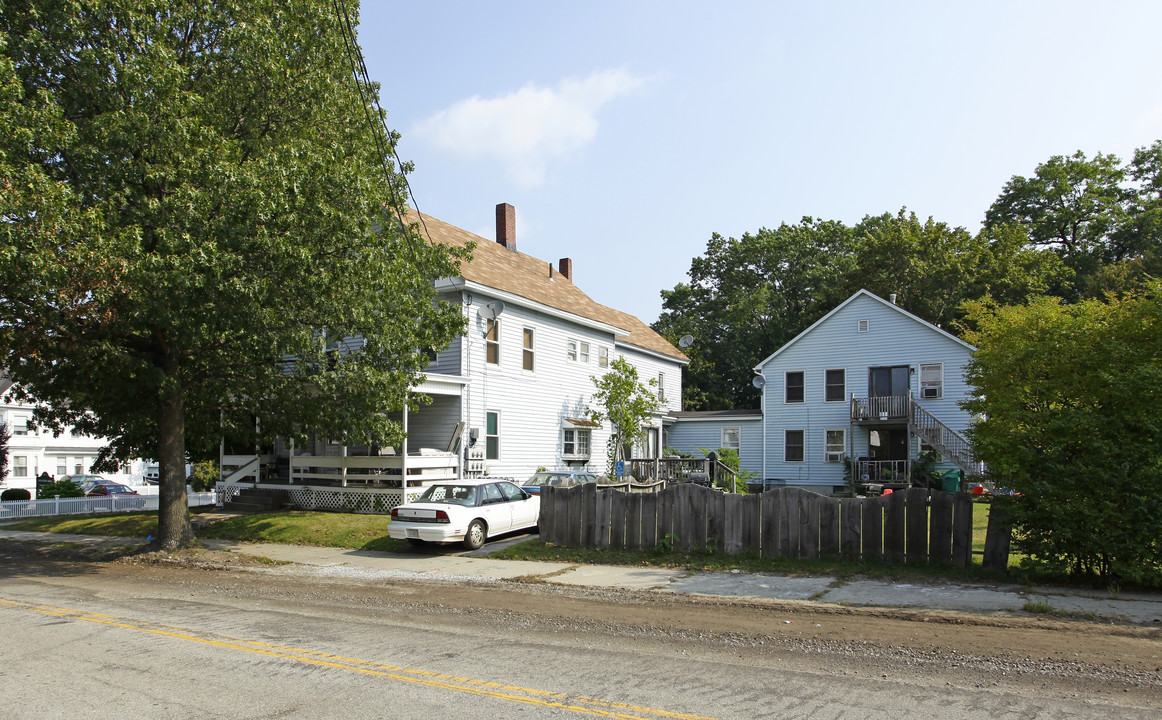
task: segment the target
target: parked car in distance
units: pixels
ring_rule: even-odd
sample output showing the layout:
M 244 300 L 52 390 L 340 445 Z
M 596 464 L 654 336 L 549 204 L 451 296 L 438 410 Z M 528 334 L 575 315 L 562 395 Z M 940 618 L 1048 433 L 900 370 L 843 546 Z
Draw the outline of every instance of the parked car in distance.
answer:
M 569 487 L 583 483 L 596 482 L 597 478 L 596 474 L 585 472 L 561 471 L 539 471 L 532 476 L 521 486 L 525 491 L 534 495 L 539 495 L 543 486 L 563 487 Z
M 426 542 L 462 542 L 468 549 L 479 549 L 489 537 L 536 526 L 539 519 L 539 498 L 529 494 L 511 482 L 480 479 L 449 481 L 431 485 L 418 499 L 392 509 L 388 533 L 391 538 L 404 539 L 416 546 Z
M 111 483 L 102 483 L 98 484 L 90 484 L 82 487 L 87 497 L 121 496 L 134 495 L 138 495 L 137 491 L 123 484 Z
M 56 482 L 60 482 L 69 481 L 85 490 L 85 485 L 106 484 L 119 484 L 114 481 L 109 480 L 97 475 L 63 475 Z

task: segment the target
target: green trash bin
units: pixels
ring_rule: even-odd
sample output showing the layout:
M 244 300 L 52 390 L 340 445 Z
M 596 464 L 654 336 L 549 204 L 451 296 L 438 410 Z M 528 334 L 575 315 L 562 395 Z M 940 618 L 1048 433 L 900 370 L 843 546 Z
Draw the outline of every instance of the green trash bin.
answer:
M 941 487 L 944 492 L 956 492 L 960 490 L 961 479 L 959 470 L 949 470 L 941 474 Z

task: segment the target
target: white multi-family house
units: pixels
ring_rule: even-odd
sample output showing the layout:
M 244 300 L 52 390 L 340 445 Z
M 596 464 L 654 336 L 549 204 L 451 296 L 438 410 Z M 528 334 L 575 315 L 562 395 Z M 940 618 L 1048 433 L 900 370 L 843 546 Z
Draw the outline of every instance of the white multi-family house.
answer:
M 34 406 L 15 399 L 12 392 L 13 384 L 11 380 L 0 376 L 0 423 L 6 425 L 10 435 L 8 446 L 8 472 L 0 487 L 28 489 L 35 497 L 36 479 L 43 474 L 55 479 L 68 475 L 80 475 L 89 474 L 99 452 L 108 443 L 105 438 L 87 436 L 69 429 L 59 435 L 43 428 L 38 428 L 33 422 Z M 113 473 L 103 472 L 102 477 L 126 484 L 135 485 L 142 483 L 144 463 L 135 461 Z
M 573 260 L 564 257 L 555 264 L 517 250 L 515 209 L 505 203 L 496 207 L 496 241 L 490 240 L 413 210 L 407 219 L 421 222 L 425 236 L 435 243 L 457 246 L 475 243 L 471 260 L 462 264 L 460 275 L 436 281 L 439 298 L 461 308 L 467 330 L 435 355 L 423 379 L 411 392 L 427 395 L 431 402 L 399 415 L 407 436 L 401 447 L 346 447 L 340 439 L 315 439 L 305 447 L 280 444 L 273 459 L 223 455 L 223 465 L 236 471 L 224 473 L 224 484 L 258 476 L 258 467 L 266 461 L 276 469 L 263 478 L 293 485 L 333 486 L 372 491 L 408 488 L 397 496 L 375 499 L 392 506 L 428 480 L 465 475 L 501 476 L 523 481 L 540 468 L 606 471 L 610 425 L 591 422 L 595 378 L 608 371 L 614 359 L 624 358 L 636 368 L 643 383 L 654 381 L 661 404 L 638 454 L 655 458 L 661 451 L 664 420 L 681 407 L 681 369 L 688 361 L 686 355 L 636 317 L 595 302 L 574 283 Z M 295 502 L 308 502 L 292 492 Z
M 435 402 L 409 418 L 409 445 L 437 444 L 458 421 L 466 424 L 467 445 L 476 449 L 485 473 L 518 477 L 528 476 L 539 468 L 604 470 L 610 426 L 590 423 L 595 377 L 605 373 L 613 360 L 622 356 L 636 368 L 643 382 L 655 380 L 662 410 L 654 420 L 641 453 L 654 458 L 661 449 L 662 417 L 681 408 L 681 369 L 689 361 L 682 352 L 636 317 L 596 303 L 575 284 L 572 259 L 563 258 L 555 265 L 517 250 L 515 209 L 504 203 L 496 208 L 496 241 L 490 241 L 425 215 L 423 224 L 432 241 L 456 246 L 476 242 L 472 260 L 462 266 L 460 276 L 438 282 L 441 298 L 462 307 L 468 330 L 435 358 L 428 383 L 438 379 L 461 386 L 459 396 L 432 396 Z
M 737 427 L 742 469 L 770 484 L 802 487 L 826 494 L 846 491 L 849 477 L 857 486 L 872 483 L 889 487 L 907 485 L 917 458 L 930 451 L 940 455 L 933 470 L 958 470 L 972 476 L 981 470 L 964 435 L 973 419 L 959 404 L 974 393 L 963 372 L 975 349 L 957 337 L 866 290 L 860 290 L 756 366 L 756 383 L 762 396 L 759 415 L 734 416 L 718 413 L 682 413 L 669 434 L 671 446 L 689 452 L 720 435 L 723 445 L 732 441 Z

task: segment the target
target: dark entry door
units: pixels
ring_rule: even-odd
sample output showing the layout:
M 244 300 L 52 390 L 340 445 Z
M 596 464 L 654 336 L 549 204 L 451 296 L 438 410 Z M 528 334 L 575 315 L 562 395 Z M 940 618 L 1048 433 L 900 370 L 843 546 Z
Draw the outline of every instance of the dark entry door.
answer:
M 908 432 L 906 428 L 878 428 L 869 432 L 869 457 L 873 460 L 905 460 L 909 458 L 908 437 Z

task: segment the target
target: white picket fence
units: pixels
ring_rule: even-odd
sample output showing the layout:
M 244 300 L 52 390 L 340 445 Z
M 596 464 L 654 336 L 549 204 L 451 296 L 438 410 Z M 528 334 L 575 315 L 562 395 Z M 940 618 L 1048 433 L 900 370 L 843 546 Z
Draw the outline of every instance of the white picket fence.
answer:
M 58 497 L 51 499 L 6 501 L 0 502 L 0 521 L 64 515 L 141 511 L 157 511 L 159 506 L 159 499 L 157 494 L 142 494 L 136 495 L 105 497 L 62 498 Z M 199 493 L 188 493 L 188 503 L 190 507 L 197 507 L 217 504 L 217 492 L 211 491 Z

